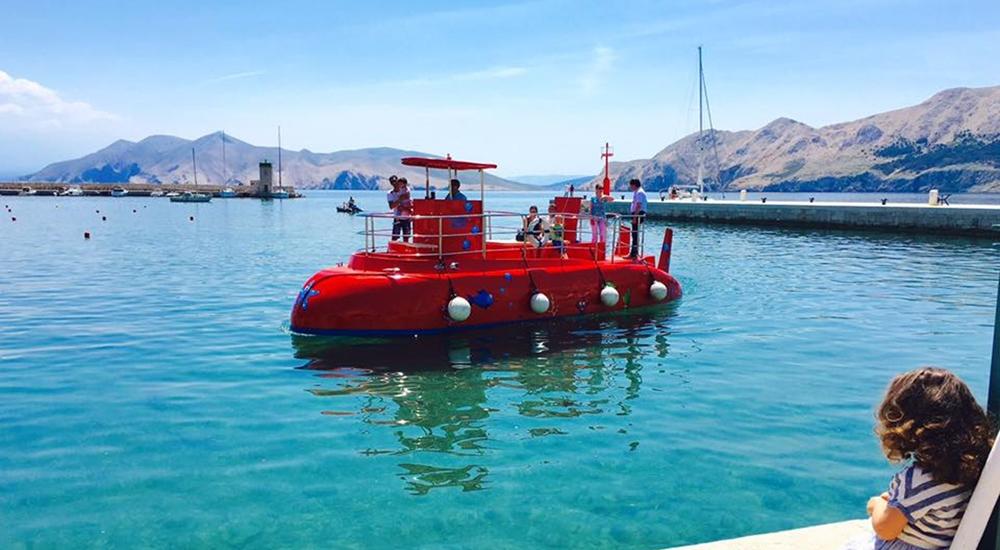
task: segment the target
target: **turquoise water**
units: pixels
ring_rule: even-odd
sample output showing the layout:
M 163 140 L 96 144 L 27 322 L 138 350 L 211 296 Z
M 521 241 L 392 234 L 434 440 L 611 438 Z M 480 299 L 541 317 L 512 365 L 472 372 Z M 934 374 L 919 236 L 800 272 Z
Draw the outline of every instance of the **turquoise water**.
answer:
M 881 458 L 871 430 L 872 409 L 891 375 L 926 363 L 953 368 L 985 397 L 1000 252 L 990 241 L 881 234 L 677 225 L 673 269 L 685 287 L 685 298 L 662 312 L 385 343 L 293 339 L 283 328 L 296 293 L 310 273 L 345 258 L 360 242 L 361 220 L 333 212 L 346 193 L 330 192 L 295 201 L 216 200 L 206 205 L 169 204 L 165 199 L 0 197 L 13 211 L 0 224 L 0 547 L 189 546 L 388 548 L 400 546 L 654 548 L 864 516 L 865 498 L 884 489 L 892 468 Z M 491 208 L 522 209 L 545 195 L 497 194 Z M 368 210 L 382 208 L 378 193 L 353 193 Z

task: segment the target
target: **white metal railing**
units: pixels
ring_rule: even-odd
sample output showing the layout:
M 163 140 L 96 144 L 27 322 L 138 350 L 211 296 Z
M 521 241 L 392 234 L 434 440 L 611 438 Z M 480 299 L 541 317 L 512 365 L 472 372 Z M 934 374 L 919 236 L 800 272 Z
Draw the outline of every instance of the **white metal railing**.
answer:
M 563 250 L 568 255 L 574 250 L 588 250 L 590 256 L 596 252 L 593 242 L 582 238 L 588 231 L 591 215 L 555 212 L 544 217 L 537 216 L 545 222 L 540 228 L 540 238 L 533 237 L 534 231 L 528 232 L 529 214 L 501 211 L 487 211 L 480 214 L 414 215 L 399 219 L 393 212 L 361 214 L 365 220 L 364 230 L 358 233 L 364 235 L 365 241 L 363 252 L 403 256 L 411 258 L 461 256 L 481 254 L 485 259 L 489 242 L 506 242 L 498 239 L 512 239 L 521 243 L 521 248 L 526 257 L 528 251 L 544 248 L 552 244 L 551 223 L 557 215 L 564 219 L 564 238 Z M 608 236 L 611 247 L 611 262 L 618 252 L 621 230 L 625 226 L 631 234 L 632 215 L 607 214 Z M 397 219 L 410 220 L 409 234 L 401 232 L 396 242 L 402 242 L 409 250 L 402 252 L 391 250 L 389 246 L 393 239 L 392 226 Z M 467 219 L 471 227 L 479 227 L 478 231 L 445 232 L 445 223 L 455 219 Z M 451 244 L 458 239 L 481 238 L 476 249 L 446 250 L 446 243 Z M 566 220 L 576 220 L 575 238 L 571 243 L 565 239 L 567 232 L 565 225 Z M 638 236 L 630 235 L 639 240 L 638 251 L 642 251 L 644 247 L 644 224 L 640 223 Z M 427 233 L 427 228 L 436 226 L 436 230 Z M 424 232 L 418 232 L 418 225 L 422 226 Z M 403 241 L 403 235 L 409 237 L 408 241 Z M 516 238 L 520 232 L 522 239 Z

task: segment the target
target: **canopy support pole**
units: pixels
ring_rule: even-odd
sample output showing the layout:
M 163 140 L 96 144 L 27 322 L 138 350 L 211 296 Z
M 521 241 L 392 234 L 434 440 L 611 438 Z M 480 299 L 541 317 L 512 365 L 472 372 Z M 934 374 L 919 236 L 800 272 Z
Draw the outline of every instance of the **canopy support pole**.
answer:
M 429 171 L 429 167 L 425 167 L 425 199 L 429 199 L 430 197 Z

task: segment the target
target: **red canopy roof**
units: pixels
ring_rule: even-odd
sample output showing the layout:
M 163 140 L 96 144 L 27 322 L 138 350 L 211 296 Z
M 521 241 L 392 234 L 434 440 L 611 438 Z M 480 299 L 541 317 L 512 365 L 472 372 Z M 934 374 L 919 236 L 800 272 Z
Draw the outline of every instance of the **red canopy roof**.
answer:
M 497 168 L 497 164 L 479 163 L 455 160 L 448 158 L 443 158 L 404 157 L 401 161 L 403 165 L 412 166 L 424 167 L 436 169 L 448 169 L 460 171 L 463 170 L 476 170 Z

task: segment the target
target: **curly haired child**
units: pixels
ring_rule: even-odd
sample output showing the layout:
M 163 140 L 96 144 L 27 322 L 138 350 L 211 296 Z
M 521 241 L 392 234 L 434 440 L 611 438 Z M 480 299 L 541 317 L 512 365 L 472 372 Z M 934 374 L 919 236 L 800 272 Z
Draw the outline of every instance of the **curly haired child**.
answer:
M 948 370 L 924 367 L 896 376 L 892 381 L 876 414 L 876 432 L 881 441 L 884 454 L 892 463 L 905 462 L 906 466 L 893 476 L 888 491 L 869 500 L 867 508 L 875 534 L 872 548 L 879 550 L 941 549 L 949 547 L 989 453 L 996 433 L 993 425 L 964 382 Z

